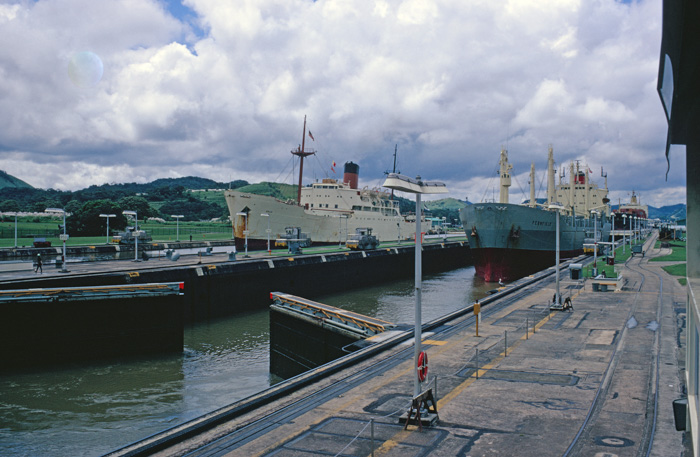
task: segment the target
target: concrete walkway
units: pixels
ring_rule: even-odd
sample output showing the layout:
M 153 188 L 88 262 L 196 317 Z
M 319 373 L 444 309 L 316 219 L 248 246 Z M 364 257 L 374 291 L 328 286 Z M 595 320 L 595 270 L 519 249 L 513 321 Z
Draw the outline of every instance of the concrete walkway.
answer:
M 573 312 L 549 312 L 548 304 L 554 292 L 554 277 L 482 308 L 484 315 L 476 338 L 471 314 L 448 323 L 423 341 L 430 358 L 429 380 L 436 383 L 439 420 L 434 427 L 404 427 L 398 421 L 410 404 L 414 369 L 410 344 L 397 347 L 249 412 L 156 455 L 283 456 L 340 455 L 351 456 L 490 456 L 501 455 L 536 456 L 580 455 L 605 457 L 646 455 L 646 445 L 653 437 L 650 455 L 665 456 L 691 455 L 684 447 L 683 432 L 675 431 L 671 401 L 682 396 L 683 353 L 679 343 L 684 343 L 685 288 L 647 259 L 660 253 L 650 250 L 646 258 L 634 257 L 624 267 L 628 282 L 622 292 L 593 292 L 589 284 L 567 280 L 561 282 L 562 295 L 573 297 Z M 481 354 L 477 371 L 476 350 Z

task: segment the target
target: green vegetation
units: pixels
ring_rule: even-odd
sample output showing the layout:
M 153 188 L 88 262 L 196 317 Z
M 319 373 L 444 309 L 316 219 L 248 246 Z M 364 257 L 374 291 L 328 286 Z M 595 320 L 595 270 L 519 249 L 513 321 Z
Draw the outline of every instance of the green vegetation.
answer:
M 0 188 L 5 188 L 7 187 L 11 188 L 30 189 L 34 187 L 25 182 L 13 176 L 8 174 L 4 171 L 0 170 Z
M 686 261 L 686 247 L 687 243 L 684 241 L 668 241 L 669 246 L 672 250 L 671 254 L 661 257 L 657 257 L 650 260 L 654 261 L 660 261 L 664 262 L 677 261 Z M 658 240 L 654 248 L 659 249 L 662 244 Z
M 671 254 L 662 257 L 658 257 L 651 259 L 652 261 L 673 262 L 686 262 L 686 253 L 687 243 L 684 241 L 674 240 L 672 241 L 657 241 L 655 247 L 657 249 L 661 248 L 661 243 L 667 243 L 672 250 Z M 681 285 L 687 285 L 686 270 L 686 263 L 678 263 L 676 264 L 668 265 L 662 267 L 665 271 L 674 276 L 679 276 L 678 280 Z
M 263 183 L 251 184 L 236 189 L 242 192 L 246 192 L 259 195 L 271 196 L 284 201 L 297 198 L 298 186 L 294 185 L 276 183 L 266 182 L 261 182 Z
M 675 264 L 662 267 L 664 271 L 674 276 L 680 276 L 678 280 L 681 285 L 687 285 L 687 279 L 686 266 L 685 262 L 680 264 Z

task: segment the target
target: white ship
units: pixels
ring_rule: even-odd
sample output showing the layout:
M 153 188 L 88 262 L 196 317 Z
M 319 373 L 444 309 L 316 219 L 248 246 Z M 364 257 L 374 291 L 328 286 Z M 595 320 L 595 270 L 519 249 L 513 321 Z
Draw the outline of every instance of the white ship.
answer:
M 313 244 L 343 244 L 350 234 L 354 234 L 357 228 L 371 228 L 379 242 L 414 239 L 415 235 L 415 215 L 404 216 L 400 213 L 398 201 L 392 200 L 390 193 L 379 190 L 358 187 L 359 166 L 352 162 L 345 163 L 343 181 L 329 178 L 302 188 L 303 158 L 316 152 L 305 148 L 306 121 L 304 127 L 302 145 L 291 153 L 301 158 L 298 197 L 296 201 L 282 201 L 273 197 L 259 195 L 232 190 L 225 190 L 225 198 L 230 212 L 236 244 L 239 250 L 243 248 L 246 237 L 249 249 L 266 249 L 268 238 L 272 247 L 276 239 L 285 235 L 287 227 L 298 227 L 311 238 Z M 432 224 L 424 219 L 421 223 L 422 232 L 427 232 Z

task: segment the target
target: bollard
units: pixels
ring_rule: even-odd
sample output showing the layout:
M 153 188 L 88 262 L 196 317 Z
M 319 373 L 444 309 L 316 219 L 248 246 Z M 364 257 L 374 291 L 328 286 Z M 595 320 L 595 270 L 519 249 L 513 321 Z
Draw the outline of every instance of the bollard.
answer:
M 533 334 L 537 333 L 536 332 L 537 319 L 536 321 L 535 319 L 535 323 L 533 325 Z

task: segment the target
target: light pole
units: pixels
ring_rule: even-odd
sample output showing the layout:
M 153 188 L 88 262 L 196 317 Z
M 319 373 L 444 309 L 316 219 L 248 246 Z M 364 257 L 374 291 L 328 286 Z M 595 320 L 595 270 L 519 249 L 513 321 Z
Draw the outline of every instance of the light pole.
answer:
M 179 220 L 185 216 L 183 215 L 171 215 L 171 217 L 176 219 L 177 222 L 176 227 L 176 241 L 179 241 Z
M 263 213 L 262 212 L 261 217 L 266 217 L 267 219 L 267 227 L 266 231 L 267 237 L 267 247 L 268 255 L 271 255 L 270 242 L 270 232 L 271 234 L 270 225 L 270 218 L 269 220 L 270 215 L 267 213 Z
M 561 307 L 560 290 L 560 270 L 559 266 L 560 262 L 560 213 L 559 211 L 565 208 L 561 205 L 557 204 L 550 204 L 549 209 L 556 210 L 556 242 L 555 265 L 556 289 L 555 294 L 555 298 L 553 306 L 557 308 Z
M 106 243 L 109 244 L 109 222 L 110 218 L 115 217 L 117 216 L 114 214 L 101 214 L 98 216 L 105 218 L 106 218 Z
M 64 273 L 69 271 L 66 268 L 66 243 L 69 238 L 68 234 L 66 232 L 66 213 L 65 209 L 53 208 L 47 208 L 44 212 L 58 214 L 63 214 L 63 233 L 58 237 L 62 240 L 63 244 L 62 259 L 62 267 L 60 271 Z
M 595 210 L 591 210 L 591 213 L 594 217 L 594 259 L 593 276 L 596 277 L 597 275 L 597 241 L 597 217 L 599 213 Z
M 632 225 L 633 220 L 633 216 L 630 215 L 629 218 L 630 237 L 629 241 L 630 247 L 630 253 L 632 250 L 632 229 L 633 223 Z
M 238 216 L 243 216 L 244 218 L 244 231 L 243 231 L 245 239 L 245 257 L 248 257 L 248 243 L 247 239 L 249 231 L 248 232 L 247 220 L 248 214 L 244 212 L 239 212 L 235 214 Z
M 614 265 L 615 253 L 615 213 L 611 213 L 611 222 L 612 226 L 611 230 L 612 240 L 612 253 L 613 263 Z
M 421 307 L 422 280 L 421 209 L 421 194 L 429 194 L 448 193 L 447 188 L 443 183 L 433 182 L 423 182 L 419 175 L 415 180 L 399 174 L 390 173 L 382 186 L 392 189 L 416 194 L 416 229 L 415 260 L 415 326 L 414 333 L 415 337 L 414 350 L 414 364 L 415 368 L 414 379 L 414 397 L 419 396 L 421 389 L 421 371 L 424 376 L 427 372 L 425 368 L 419 367 L 419 361 L 421 353 L 422 326 Z M 425 361 L 425 355 L 421 358 Z
M 623 255 L 626 251 L 626 243 L 627 245 L 626 236 L 626 232 L 625 228 L 627 219 L 627 215 L 625 214 L 622 215 L 623 221 L 623 225 L 622 223 L 623 229 Z
M 339 233 L 338 231 L 339 237 L 339 246 L 337 247 L 341 248 L 342 246 L 342 215 L 340 215 L 338 216 L 339 222 Z
M 122 212 L 122 214 L 127 215 L 133 216 L 135 220 L 135 227 L 133 232 L 133 236 L 135 241 L 135 258 L 134 260 L 138 262 L 139 261 L 138 256 L 138 224 L 137 211 L 126 210 Z
M 397 219 L 398 238 L 398 244 L 400 245 L 402 240 L 401 239 L 401 217 L 399 216 L 395 216 L 396 221 Z

